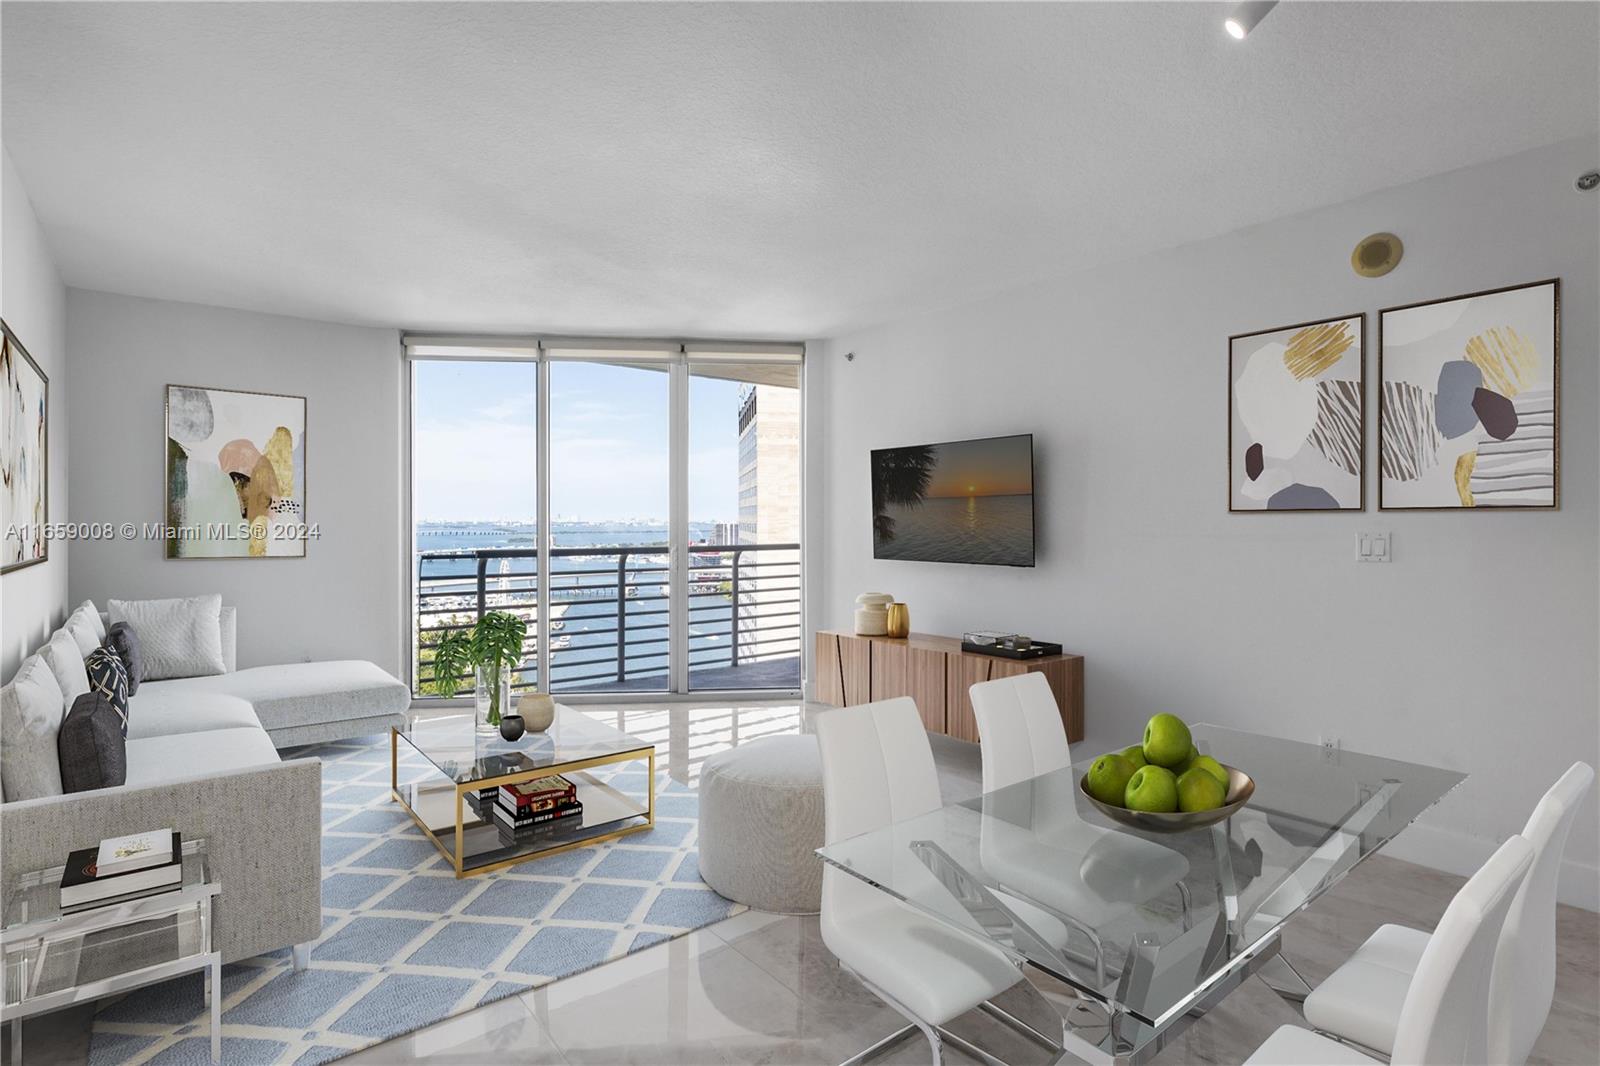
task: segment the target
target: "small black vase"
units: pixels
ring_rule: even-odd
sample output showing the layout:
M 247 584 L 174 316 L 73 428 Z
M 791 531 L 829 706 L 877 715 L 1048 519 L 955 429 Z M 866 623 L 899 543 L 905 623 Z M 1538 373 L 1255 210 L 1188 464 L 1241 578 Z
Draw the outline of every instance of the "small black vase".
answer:
M 521 737 L 525 731 L 524 719 L 520 715 L 514 714 L 509 714 L 502 717 L 499 727 L 501 736 L 507 741 L 514 741 Z

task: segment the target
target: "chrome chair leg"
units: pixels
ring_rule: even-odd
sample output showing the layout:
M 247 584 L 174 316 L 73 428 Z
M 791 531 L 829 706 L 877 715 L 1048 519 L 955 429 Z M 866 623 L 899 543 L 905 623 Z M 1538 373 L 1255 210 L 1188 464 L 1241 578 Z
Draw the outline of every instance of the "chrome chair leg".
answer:
M 909 1024 L 892 1033 L 843 1062 L 839 1066 L 860 1066 L 867 1061 L 919 1032 L 918 1027 L 914 1024 Z
M 909 1021 L 911 1025 L 895 1033 L 848 1060 L 848 1064 L 858 1064 L 915 1031 L 921 1031 L 929 1042 L 933 1066 L 942 1066 L 942 1034 L 938 1028 L 915 1015 L 912 1011 L 882 989 L 841 964 L 841 969 L 855 977 L 866 989 Z
M 1053 1053 L 1062 1050 L 1060 1045 L 1042 1033 L 1033 1026 L 990 1001 L 979 1004 L 979 1010 L 1016 1032 L 1045 1050 Z
M 946 1028 L 925 1022 L 888 993 L 842 964 L 841 969 L 855 977 L 867 990 L 912 1023 L 889 1035 L 845 1061 L 841 1066 L 859 1066 L 918 1031 L 928 1040 L 934 1066 L 942 1064 L 942 1047 L 946 1043 L 990 1066 L 1009 1066 L 1005 1062 L 958 1034 Z M 984 1001 L 977 1006 L 980 1011 L 1052 1054 L 1052 1062 L 1065 1062 L 1067 1054 L 1064 1042 L 1056 1042 L 1022 1019 L 990 1001 Z M 1019 973 L 1019 979 L 1026 984 L 1026 976 Z

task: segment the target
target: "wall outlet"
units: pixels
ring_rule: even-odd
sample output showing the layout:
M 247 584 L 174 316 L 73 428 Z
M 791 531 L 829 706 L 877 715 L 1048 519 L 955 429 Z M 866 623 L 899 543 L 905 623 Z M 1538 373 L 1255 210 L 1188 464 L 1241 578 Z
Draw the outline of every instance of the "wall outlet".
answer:
M 1327 757 L 1332 758 L 1337 757 L 1341 749 L 1341 741 L 1339 737 L 1332 735 L 1325 734 L 1319 737 L 1319 743 L 1323 753 Z
M 1393 536 L 1390 532 L 1373 532 L 1371 533 L 1358 533 L 1357 562 L 1390 562 Z

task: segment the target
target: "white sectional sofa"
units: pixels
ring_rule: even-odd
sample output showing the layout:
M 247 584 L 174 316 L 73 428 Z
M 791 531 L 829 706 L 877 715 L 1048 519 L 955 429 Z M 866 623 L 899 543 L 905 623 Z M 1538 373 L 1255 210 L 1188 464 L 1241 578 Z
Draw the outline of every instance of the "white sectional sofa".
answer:
M 223 661 L 228 671 L 219 675 L 144 682 L 129 703 L 129 738 L 183 733 L 185 724 L 207 722 L 212 730 L 221 722 L 265 730 L 275 748 L 286 748 L 384 732 L 391 725 L 403 725 L 410 700 L 407 686 L 372 663 L 358 660 L 321 661 L 236 669 L 236 610 L 226 604 L 221 611 Z M 132 750 L 130 746 L 130 779 L 133 771 Z
M 0 774 L 0 883 L 6 891 L 20 873 L 62 863 L 69 852 L 112 836 L 171 825 L 187 839 L 206 839 L 213 875 L 222 885 L 215 921 L 216 942 L 226 962 L 313 941 L 320 932 L 321 773 L 317 758 L 281 759 L 277 749 L 381 732 L 405 724 L 410 698 L 406 686 L 370 662 L 314 662 L 236 670 L 235 610 L 224 606 L 221 615 L 224 674 L 143 682 L 129 702 L 125 785 L 69 794 L 17 796 Z M 9 684 L 0 745 L 8 761 L 25 751 L 34 759 L 54 752 L 54 741 L 39 734 L 39 720 L 21 726 Z M 34 736 L 16 735 L 26 727 Z

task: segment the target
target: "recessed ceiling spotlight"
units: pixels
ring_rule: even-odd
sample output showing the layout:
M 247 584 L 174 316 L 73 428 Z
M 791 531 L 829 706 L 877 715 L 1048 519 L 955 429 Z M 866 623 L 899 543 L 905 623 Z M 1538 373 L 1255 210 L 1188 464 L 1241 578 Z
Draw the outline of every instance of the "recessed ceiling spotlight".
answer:
M 1278 0 L 1248 0 L 1236 5 L 1225 20 L 1224 25 L 1226 32 L 1236 40 L 1243 40 L 1264 18 L 1277 4 Z

